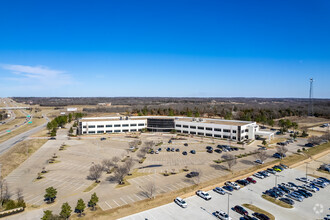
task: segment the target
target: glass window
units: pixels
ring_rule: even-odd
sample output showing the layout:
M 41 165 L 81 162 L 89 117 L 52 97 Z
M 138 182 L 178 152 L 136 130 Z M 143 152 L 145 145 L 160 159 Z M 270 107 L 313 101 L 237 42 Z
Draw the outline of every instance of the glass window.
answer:
M 88 128 L 95 128 L 95 125 L 89 125 Z
M 83 126 L 83 128 L 86 128 L 88 126 Z
M 191 131 L 190 134 L 196 134 L 196 132 Z
M 87 133 L 91 134 L 95 134 L 95 131 L 90 131 Z
M 212 136 L 212 134 L 208 133 L 206 133 L 206 136 Z
M 97 133 L 100 133 L 98 134 L 103 133 L 104 133 L 104 131 L 97 131 Z
M 145 124 L 144 123 L 140 123 L 140 124 L 137 125 L 139 126 L 144 126 Z
M 183 133 L 188 133 L 188 131 L 183 131 Z
M 204 133 L 198 132 L 198 135 L 203 135 L 204 137 Z
M 212 128 L 208 127 L 206 127 L 206 130 L 212 131 Z
M 188 128 L 188 125 L 183 125 L 183 128 Z
M 129 130 L 132 132 L 136 132 L 138 130 L 134 129 Z
M 131 127 L 137 126 L 137 124 L 130 124 Z
M 119 124 L 115 124 L 114 127 L 121 127 L 121 125 Z
M 97 125 L 97 128 L 104 128 L 104 125 Z
M 180 124 L 176 124 L 176 127 L 181 127 L 181 125 Z
M 126 124 L 123 124 L 122 127 L 128 127 L 130 125 Z
M 112 133 L 112 130 L 107 130 L 106 133 Z
M 112 127 L 112 125 L 106 125 L 106 127 Z
M 221 135 L 219 135 L 215 134 L 214 137 L 221 138 Z
M 196 126 L 190 126 L 191 129 L 196 129 Z
M 221 132 L 221 129 L 217 128 L 214 128 L 214 131 Z
M 199 130 L 204 130 L 204 127 L 198 127 Z
M 114 132 L 120 132 L 120 130 L 114 130 Z
M 234 130 L 231 132 L 235 133 L 238 131 Z
M 231 131 L 228 129 L 223 129 L 223 132 L 225 132 L 229 133 Z
M 121 131 L 123 132 L 128 132 L 129 130 L 128 129 L 124 129 L 124 130 Z

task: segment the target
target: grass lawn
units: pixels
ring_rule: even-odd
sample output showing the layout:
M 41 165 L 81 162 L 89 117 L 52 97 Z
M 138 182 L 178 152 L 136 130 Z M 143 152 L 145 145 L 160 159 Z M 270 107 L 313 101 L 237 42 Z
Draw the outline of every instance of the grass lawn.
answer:
M 264 199 L 269 201 L 275 204 L 284 208 L 293 208 L 293 206 L 291 205 L 276 199 L 267 195 L 262 195 L 262 199 L 263 197 Z
M 275 220 L 275 217 L 273 215 L 266 211 L 255 206 L 251 204 L 245 204 L 241 205 L 255 212 L 264 214 L 270 218 L 271 220 Z
M 27 140 L 19 143 L 15 145 L 7 151 L 4 153 L 0 155 L 0 164 L 2 164 L 1 170 L 2 169 L 1 175 L 3 178 L 5 177 L 22 163 L 31 155 L 36 151 L 44 144 L 48 141 L 47 140 L 41 139 L 34 139 L 30 140 Z
M 95 188 L 99 183 L 93 182 L 91 185 L 86 188 L 83 192 L 88 192 Z

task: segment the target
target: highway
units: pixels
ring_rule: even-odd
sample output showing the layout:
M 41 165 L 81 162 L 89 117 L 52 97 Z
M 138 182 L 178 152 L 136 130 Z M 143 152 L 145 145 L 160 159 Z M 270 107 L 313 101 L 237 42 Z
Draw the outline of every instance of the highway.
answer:
M 22 141 L 23 141 L 31 135 L 37 132 L 38 132 L 44 128 L 47 124 L 49 120 L 46 116 L 43 117 L 45 117 L 47 121 L 43 124 L 37 127 L 33 128 L 14 137 L 0 144 L 0 154 L 1 154 L 16 144 Z

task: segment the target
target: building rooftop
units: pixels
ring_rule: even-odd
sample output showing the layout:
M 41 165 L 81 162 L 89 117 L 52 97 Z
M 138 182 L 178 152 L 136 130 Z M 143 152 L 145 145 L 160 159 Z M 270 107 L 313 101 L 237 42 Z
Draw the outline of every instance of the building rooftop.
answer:
M 248 121 L 228 120 L 219 119 L 199 118 L 186 117 L 172 116 L 132 116 L 127 118 L 129 119 L 127 120 L 141 120 L 150 118 L 157 119 L 173 119 L 179 121 L 183 121 L 199 123 L 204 123 L 219 124 L 223 125 L 242 126 L 247 125 L 253 123 L 253 122 Z M 117 116 L 113 117 L 97 117 L 83 118 L 79 120 L 83 122 L 94 121 L 109 121 L 120 120 L 121 117 L 123 122 L 124 121 L 126 120 L 126 116 Z M 201 119 L 203 120 L 198 120 Z

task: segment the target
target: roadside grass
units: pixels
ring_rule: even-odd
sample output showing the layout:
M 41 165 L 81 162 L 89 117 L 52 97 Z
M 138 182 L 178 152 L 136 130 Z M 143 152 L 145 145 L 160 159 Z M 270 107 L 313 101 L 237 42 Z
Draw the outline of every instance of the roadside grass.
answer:
M 261 197 L 266 200 L 275 204 L 284 208 L 293 208 L 293 206 L 291 205 L 276 199 L 267 195 L 262 195 Z
M 9 140 L 11 138 L 16 136 L 40 125 L 46 122 L 47 121 L 43 118 L 39 119 L 40 118 L 34 118 L 32 119 L 33 123 L 31 124 L 26 124 L 19 128 L 15 129 L 15 130 L 5 134 L 0 137 L 0 143 Z
M 15 169 L 37 150 L 44 144 L 48 141 L 47 140 L 41 139 L 31 139 L 33 140 L 28 140 L 18 143 L 2 154 L 0 156 L 0 164 L 2 164 L 1 171 L 1 177 L 3 178 L 5 177 Z
M 251 204 L 243 204 L 241 205 L 255 212 L 264 214 L 270 218 L 271 220 L 275 220 L 275 217 L 270 213 Z
M 330 172 L 320 169 L 317 169 L 316 171 L 327 174 L 328 174 L 329 176 Z
M 94 181 L 91 185 L 86 188 L 83 192 L 88 192 L 95 188 L 99 183 L 95 182 Z

